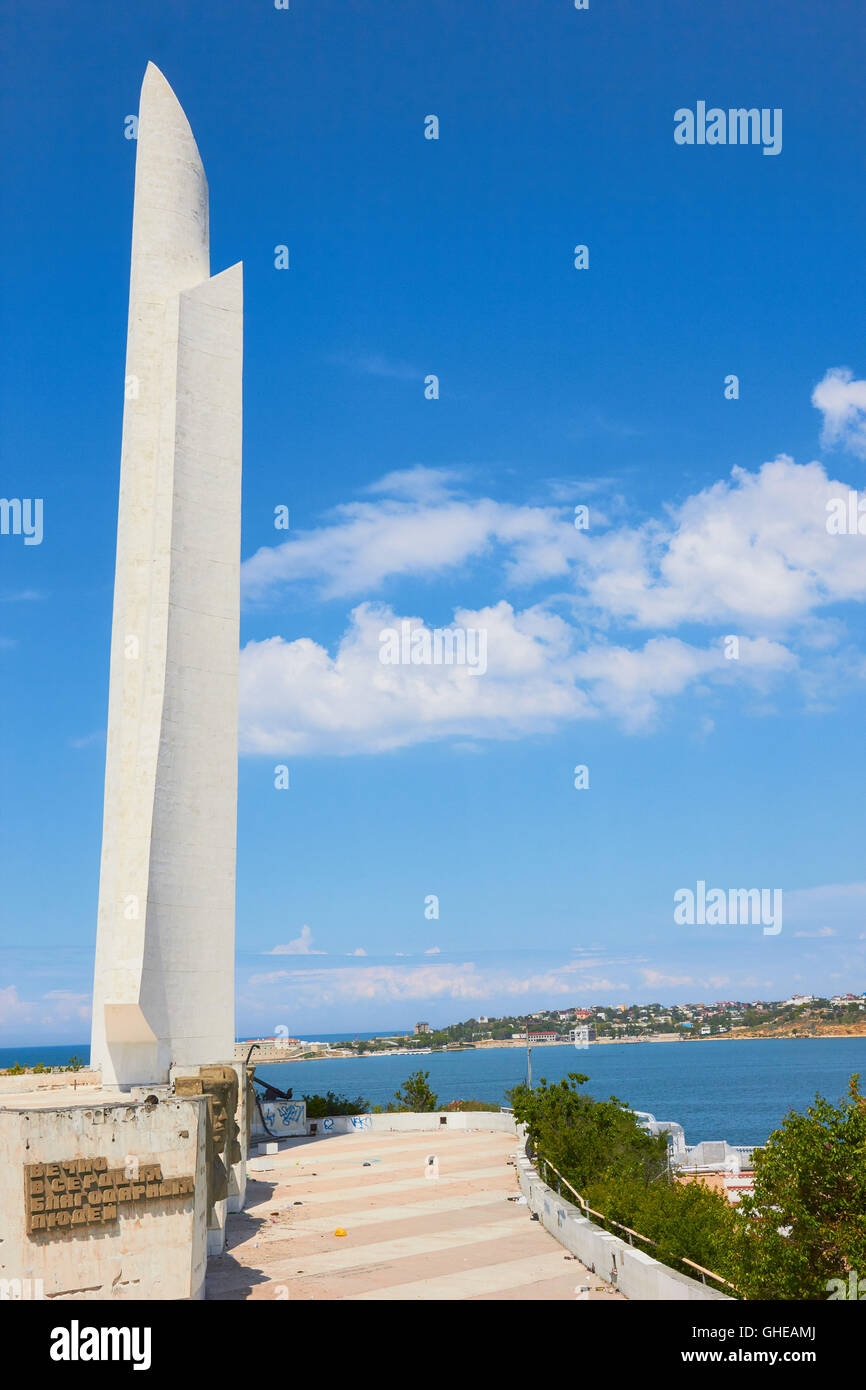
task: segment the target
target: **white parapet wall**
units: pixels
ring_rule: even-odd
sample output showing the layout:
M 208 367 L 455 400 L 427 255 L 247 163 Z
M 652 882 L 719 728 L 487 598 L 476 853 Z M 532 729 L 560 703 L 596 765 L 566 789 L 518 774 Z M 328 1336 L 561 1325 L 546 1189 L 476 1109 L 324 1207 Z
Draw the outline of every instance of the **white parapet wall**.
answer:
M 435 1111 L 427 1113 L 401 1112 L 331 1117 L 307 1121 L 307 1133 L 312 1125 L 316 1126 L 315 1134 L 328 1134 L 364 1131 L 381 1132 L 438 1131 L 445 1127 L 461 1130 L 486 1130 L 516 1134 L 517 1129 L 511 1112 L 494 1112 L 490 1111 L 464 1112 Z
M 556 1239 L 586 1266 L 613 1284 L 630 1300 L 688 1301 L 695 1300 L 715 1300 L 732 1301 L 728 1295 L 672 1269 L 641 1250 L 614 1236 L 582 1215 L 579 1207 L 561 1198 L 538 1175 L 529 1159 L 519 1154 L 517 1163 L 520 1186 L 529 1208 Z
M 251 1144 L 260 1145 L 297 1137 L 318 1137 L 336 1134 L 374 1132 L 437 1132 L 446 1127 L 464 1131 L 481 1129 L 517 1134 L 513 1116 L 505 1112 L 432 1112 L 428 1113 L 402 1112 L 307 1118 L 304 1102 L 260 1102 L 271 1134 L 264 1132 L 256 1107 L 252 1117 Z
M 264 1100 L 258 1097 L 258 1103 L 253 1107 L 250 1120 L 251 1144 L 307 1135 L 309 1131 L 306 1115 L 306 1102 L 280 1099 L 272 1100 Z

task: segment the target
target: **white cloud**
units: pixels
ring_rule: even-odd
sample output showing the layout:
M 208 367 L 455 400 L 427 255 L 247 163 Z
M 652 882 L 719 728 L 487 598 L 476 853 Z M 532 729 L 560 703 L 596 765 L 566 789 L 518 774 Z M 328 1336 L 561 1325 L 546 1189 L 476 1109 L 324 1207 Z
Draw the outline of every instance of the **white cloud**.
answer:
M 47 1027 L 72 1020 L 83 1020 L 89 1022 L 91 1014 L 91 998 L 89 994 L 72 992 L 67 990 L 52 990 L 33 1000 L 21 1000 L 16 985 L 11 985 L 0 990 L 0 1029 L 36 1023 Z
M 822 436 L 822 441 L 826 447 L 841 446 L 858 457 L 866 458 L 866 380 L 855 380 L 850 369 L 842 367 L 829 370 L 815 388 L 812 395 L 812 402 L 822 413 L 824 418 Z
M 361 374 L 397 380 L 414 380 L 420 383 L 423 382 L 424 374 L 420 369 L 408 363 L 393 360 L 380 353 L 369 353 L 347 354 L 337 354 L 333 360 Z
M 737 622 L 752 631 L 763 626 L 796 623 L 828 603 L 866 598 L 866 547 L 844 545 L 826 530 L 828 500 L 848 495 L 846 486 L 830 480 L 819 462 L 799 465 L 783 454 L 754 473 L 734 467 L 730 480 L 716 483 L 670 511 L 668 523 L 654 521 L 635 529 L 619 528 L 596 538 L 581 553 L 581 587 L 600 614 L 646 627 L 670 627 L 685 622 Z
M 681 986 L 689 986 L 695 984 L 693 976 L 671 974 L 652 969 L 642 969 L 640 973 L 646 987 L 652 987 L 659 986 L 663 988 L 669 988 Z
M 727 661 L 721 643 L 701 649 L 670 637 L 655 637 L 636 650 L 601 642 L 577 651 L 578 632 L 567 622 L 539 605 L 517 612 L 504 600 L 486 609 L 455 611 L 454 625 L 487 632 L 487 671 L 476 675 L 466 666 L 384 665 L 379 660 L 381 630 L 398 627 L 403 620 L 389 608 L 365 603 L 354 609 L 334 655 L 307 637 L 289 643 L 278 637 L 248 643 L 240 657 L 241 746 L 244 752 L 284 754 L 379 752 L 437 739 L 508 739 L 553 730 L 568 722 L 612 714 L 633 730 L 649 726 L 658 714 L 659 700 L 679 695 L 697 681 L 726 683 L 737 680 L 762 688 L 775 673 L 792 671 L 797 661 L 783 645 L 764 639 L 741 638 L 739 661 Z
M 281 992 L 288 988 L 297 1007 L 322 1006 L 345 1002 L 381 1002 L 446 999 L 477 1001 L 492 997 L 535 998 L 542 999 L 576 990 L 621 990 L 628 987 L 624 982 L 583 974 L 591 962 L 572 962 L 543 971 L 520 974 L 500 967 L 483 969 L 473 962 L 443 963 L 410 966 L 379 964 L 330 968 L 284 970 L 249 977 L 247 988 L 259 990 L 276 984 Z M 243 1000 L 246 1007 L 272 1008 L 268 1001 L 247 996 Z
M 52 990 L 42 996 L 42 1002 L 50 1006 L 49 1012 L 44 1015 L 41 1021 L 47 1024 L 58 1020 L 81 1019 L 89 1022 L 91 1018 L 91 995 L 83 993 L 77 993 L 66 990 Z
M 83 736 L 75 738 L 69 739 L 69 746 L 76 749 L 82 749 L 93 745 L 104 744 L 106 737 L 106 729 L 100 729 Z
M 312 580 L 325 598 L 375 592 L 390 576 L 409 575 L 429 578 L 465 565 L 471 559 L 490 555 L 497 546 L 504 548 L 506 572 L 514 582 L 528 582 L 565 575 L 580 546 L 581 537 L 559 507 L 518 506 L 485 498 L 467 500 L 455 496 L 450 485 L 456 475 L 449 470 L 431 470 L 420 467 L 390 474 L 367 491 L 392 494 L 379 500 L 348 503 L 335 508 L 332 522 L 314 531 L 301 532 L 277 547 L 263 547 L 242 565 L 242 583 L 247 597 L 260 598 L 282 585 Z
M 33 1005 L 21 1000 L 16 985 L 11 985 L 0 990 L 0 1027 L 6 1027 L 15 1023 L 28 1021 L 32 1015 Z
M 288 583 L 311 582 L 325 598 L 372 591 L 398 576 L 432 579 L 482 560 L 491 585 L 545 582 L 549 597 L 521 609 L 502 599 L 477 609 L 455 609 L 454 625 L 486 630 L 488 670 L 483 676 L 464 667 L 383 665 L 378 661 L 380 631 L 403 622 L 392 607 L 366 601 L 352 608 L 344 634 L 331 651 L 304 635 L 289 641 L 278 635 L 248 643 L 241 656 L 241 739 L 244 752 L 290 754 L 380 752 L 442 738 L 472 749 L 474 739 L 506 739 L 547 732 L 572 721 L 612 715 L 632 730 L 651 728 L 665 703 L 691 690 L 702 696 L 713 686 L 748 685 L 764 697 L 793 675 L 809 709 L 827 708 L 836 690 L 866 681 L 866 662 L 847 643 L 845 624 L 824 612 L 830 604 L 866 600 L 866 548 L 826 532 L 827 502 L 848 493 L 818 462 L 799 465 L 783 454 L 751 474 L 742 468 L 645 524 L 575 530 L 569 505 L 524 506 L 458 495 L 456 472 L 419 466 L 390 474 L 366 490 L 375 498 L 340 506 L 325 525 L 258 552 L 243 566 L 246 591 L 264 600 Z M 671 630 L 688 624 L 714 627 L 706 643 L 683 640 Z M 726 660 L 721 638 L 732 634 L 739 640 L 739 660 Z M 859 398 L 846 377 L 849 404 Z M 713 721 L 705 715 L 700 727 L 708 733 Z M 835 401 L 829 386 L 821 401 Z
M 278 955 L 308 955 L 312 954 L 321 955 L 326 953 L 313 949 L 313 939 L 310 927 L 305 924 L 302 928 L 299 936 L 286 944 L 276 946 L 267 954 Z
M 289 643 L 278 637 L 246 644 L 240 659 L 241 742 L 244 751 L 285 753 L 382 751 L 432 739 L 479 736 L 509 738 L 593 713 L 588 697 L 575 683 L 572 628 L 560 618 L 537 608 L 517 613 L 505 601 L 478 611 L 456 610 L 454 624 L 487 631 L 487 670 L 482 676 L 463 666 L 383 665 L 379 659 L 381 631 L 403 621 L 388 608 L 364 603 L 355 609 L 334 656 L 307 637 Z
M 418 468 L 391 474 L 368 490 L 392 495 L 338 507 L 330 523 L 273 547 L 263 547 L 242 566 L 246 594 L 260 599 L 285 584 L 312 581 L 325 597 L 376 592 L 386 579 L 401 576 L 433 578 L 481 559 L 498 566 L 504 583 L 559 581 L 581 596 L 583 621 L 619 620 L 649 628 L 737 620 L 751 631 L 763 625 L 804 621 L 816 609 L 841 600 L 866 598 L 866 547 L 845 545 L 826 531 L 827 501 L 848 494 L 846 485 L 830 479 L 819 462 L 800 465 L 782 454 L 753 474 L 738 466 L 723 480 L 667 510 L 665 519 L 629 526 L 575 531 L 568 506 L 517 506 L 488 498 L 466 499 L 452 495 L 453 472 Z

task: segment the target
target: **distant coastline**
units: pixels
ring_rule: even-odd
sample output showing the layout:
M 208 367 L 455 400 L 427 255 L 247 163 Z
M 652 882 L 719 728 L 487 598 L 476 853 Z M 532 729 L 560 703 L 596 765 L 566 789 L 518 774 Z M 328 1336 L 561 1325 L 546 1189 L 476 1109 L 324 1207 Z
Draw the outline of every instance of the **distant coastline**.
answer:
M 779 1032 L 739 1030 L 728 1033 L 689 1037 L 678 1034 L 667 1034 L 632 1037 L 602 1038 L 577 1045 L 565 1039 L 530 1043 L 532 1051 L 544 1048 L 571 1048 L 578 1051 L 587 1051 L 594 1047 L 627 1046 L 681 1042 L 692 1044 L 714 1042 L 842 1039 L 853 1038 L 866 1038 L 866 1023 L 853 1028 L 825 1026 L 819 1031 L 783 1031 Z M 351 1050 L 332 1047 L 307 1055 L 302 1059 L 311 1061 L 360 1059 L 374 1057 L 417 1057 L 422 1065 L 425 1056 L 503 1049 L 526 1049 L 526 1039 L 502 1039 L 498 1040 L 479 1040 L 470 1045 L 441 1047 L 435 1049 L 403 1048 L 358 1053 Z M 31 1044 L 0 1048 L 0 1073 L 19 1063 L 29 1070 L 38 1065 L 62 1069 L 72 1056 L 84 1057 L 89 1054 L 89 1047 L 58 1044 L 41 1046 Z M 263 1059 L 253 1053 L 253 1060 L 256 1066 L 302 1060 L 297 1055 Z M 386 1036 L 381 1034 L 366 1034 L 366 1039 L 371 1041 Z M 87 1070 L 88 1064 L 84 1061 L 83 1070 Z
M 817 1033 L 806 1032 L 754 1033 L 748 1031 L 689 1038 L 679 1034 L 621 1038 L 604 1038 L 577 1045 L 565 1039 L 530 1043 L 532 1052 L 544 1048 L 569 1048 L 579 1051 L 585 1051 L 598 1046 L 633 1046 L 639 1044 L 685 1043 L 690 1045 L 711 1042 L 748 1041 L 811 1040 L 850 1038 L 866 1038 L 866 1026 L 861 1028 Z M 453 1055 L 467 1052 L 506 1049 L 526 1050 L 526 1039 L 480 1040 L 472 1044 L 427 1049 L 401 1048 L 360 1053 L 345 1049 L 333 1049 L 306 1056 L 302 1060 L 315 1061 L 340 1060 L 365 1060 L 371 1058 L 394 1057 L 423 1057 L 435 1055 Z M 263 1066 L 301 1060 L 296 1056 L 271 1057 L 257 1059 L 254 1054 L 255 1065 Z

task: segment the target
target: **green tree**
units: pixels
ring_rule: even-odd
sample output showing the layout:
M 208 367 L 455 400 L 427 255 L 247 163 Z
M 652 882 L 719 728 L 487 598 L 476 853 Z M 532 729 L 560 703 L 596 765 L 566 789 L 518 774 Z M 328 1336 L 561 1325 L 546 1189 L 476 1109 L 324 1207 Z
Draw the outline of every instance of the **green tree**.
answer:
M 585 1075 L 571 1072 L 566 1079 L 550 1085 L 544 1077 L 534 1089 L 522 1083 L 507 1093 L 517 1121 L 526 1125 L 528 1137 L 534 1151 L 555 1166 L 580 1192 L 591 1182 L 627 1176 L 647 1182 L 667 1173 L 667 1136 L 650 1136 L 641 1128 L 626 1103 L 612 1096 L 607 1101 L 597 1101 L 579 1090 L 589 1078 Z
M 421 1112 L 430 1112 L 439 1109 L 438 1097 L 429 1086 L 429 1072 L 419 1071 L 410 1075 L 404 1084 L 402 1090 L 395 1093 L 393 1104 L 388 1108 L 398 1111 Z
M 827 1299 L 827 1280 L 846 1277 L 850 1269 L 866 1275 L 866 1098 L 861 1094 L 859 1074 L 850 1078 L 847 1098 L 836 1107 L 818 1094 L 804 1115 L 791 1111 L 756 1156 L 754 1191 L 739 1203 L 742 1225 L 738 1242 L 739 1272 L 735 1281 L 747 1298 L 818 1300 Z

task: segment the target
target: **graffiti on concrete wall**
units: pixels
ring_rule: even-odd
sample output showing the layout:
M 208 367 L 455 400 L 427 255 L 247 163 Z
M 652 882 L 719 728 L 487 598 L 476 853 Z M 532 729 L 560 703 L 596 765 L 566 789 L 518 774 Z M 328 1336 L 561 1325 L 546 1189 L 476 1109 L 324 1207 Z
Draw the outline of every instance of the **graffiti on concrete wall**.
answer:
M 290 1133 L 304 1133 L 306 1126 L 306 1106 L 304 1102 L 282 1101 L 263 1102 L 262 1108 L 266 1124 L 271 1131 L 278 1135 Z

